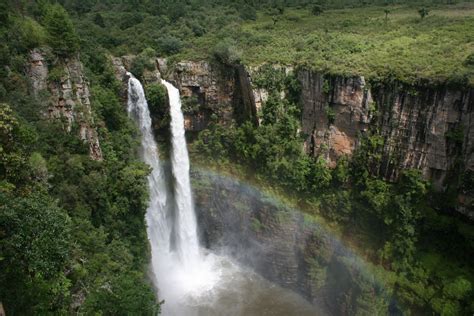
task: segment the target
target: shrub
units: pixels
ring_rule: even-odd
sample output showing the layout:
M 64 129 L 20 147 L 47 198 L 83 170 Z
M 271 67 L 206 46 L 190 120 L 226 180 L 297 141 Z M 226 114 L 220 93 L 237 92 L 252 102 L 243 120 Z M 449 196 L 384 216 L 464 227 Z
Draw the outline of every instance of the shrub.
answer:
M 256 20 L 257 18 L 257 14 L 255 8 L 249 5 L 244 5 L 246 6 L 242 6 L 240 10 L 240 17 L 244 20 Z
M 145 70 L 153 70 L 155 66 L 153 59 L 156 55 L 156 53 L 153 49 L 149 48 L 145 48 L 137 57 L 135 57 L 132 63 L 130 71 L 138 78 L 142 77 Z
M 45 44 L 46 40 L 46 33 L 42 26 L 34 20 L 28 17 L 23 18 L 15 20 L 15 31 L 18 35 L 19 45 L 24 46 L 25 49 L 30 49 L 41 46 L 41 45 Z
M 48 81 L 50 82 L 57 83 L 61 83 L 62 79 L 65 75 L 65 71 L 62 65 L 56 65 L 49 71 L 48 76 Z
M 62 57 L 67 57 L 77 52 L 79 45 L 79 39 L 72 23 L 67 13 L 62 6 L 58 4 L 48 5 L 45 10 L 45 14 L 43 19 L 43 23 L 48 33 L 48 43 L 56 54 Z
M 429 10 L 425 8 L 422 8 L 418 10 L 419 16 L 420 14 L 421 19 L 424 19 L 427 15 L 428 17 L 429 11 Z
M 167 55 L 171 55 L 179 53 L 182 50 L 183 46 L 183 42 L 179 39 L 173 36 L 168 35 L 163 37 L 162 37 L 157 40 L 157 45 L 160 52 Z
M 163 85 L 156 83 L 147 85 L 145 88 L 147 97 L 147 99 L 150 111 L 153 115 L 162 115 L 166 112 L 167 104 L 167 93 L 166 89 Z
M 314 5 L 311 10 L 311 13 L 314 15 L 318 16 L 322 14 L 324 10 L 323 9 L 321 5 Z
M 465 65 L 468 66 L 474 66 L 474 53 L 471 53 L 471 54 L 467 56 L 464 62 Z
M 227 39 L 218 43 L 214 48 L 212 53 L 215 59 L 223 64 L 232 66 L 240 63 L 241 59 L 241 54 L 240 50 L 236 47 L 234 42 L 228 39 Z

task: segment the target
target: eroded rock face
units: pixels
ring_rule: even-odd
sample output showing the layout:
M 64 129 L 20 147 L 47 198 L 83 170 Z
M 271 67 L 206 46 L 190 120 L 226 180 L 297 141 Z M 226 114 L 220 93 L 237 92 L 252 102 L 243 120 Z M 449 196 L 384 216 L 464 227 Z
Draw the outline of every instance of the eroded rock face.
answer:
M 279 204 L 253 188 L 234 180 L 214 174 L 204 173 L 194 170 L 191 174 L 192 178 L 198 223 L 202 244 L 216 252 L 222 252 L 254 270 L 267 279 L 300 294 L 321 309 L 321 314 L 342 315 L 355 315 L 365 308 L 361 298 L 362 288 L 370 290 L 370 305 L 374 312 L 388 311 L 389 297 L 371 275 L 365 274 L 362 262 L 357 258 L 326 230 L 297 211 Z
M 363 77 L 344 78 L 327 76 L 306 70 L 302 70 L 297 73 L 302 86 L 302 102 L 303 106 L 302 123 L 303 134 L 307 135 L 305 146 L 308 153 L 315 156 L 323 155 L 333 167 L 341 156 L 350 156 L 359 144 L 360 137 L 370 129 L 383 137 L 384 141 L 381 164 L 377 174 L 391 181 L 397 180 L 403 170 L 414 168 L 422 171 L 425 178 L 432 180 L 437 190 L 444 190 L 448 173 L 454 170 L 455 172 L 474 171 L 474 89 L 455 90 L 445 86 L 433 87 L 415 87 L 403 85 L 399 83 L 380 85 L 369 89 Z M 474 211 L 472 207 L 472 193 L 463 192 L 460 196 L 460 211 L 474 219 Z M 459 161 L 463 164 L 459 170 Z
M 28 75 L 31 81 L 33 91 L 36 96 L 38 92 L 47 88 L 48 67 L 46 63 L 42 52 L 38 49 L 35 49 L 30 52 L 30 63 L 28 69 Z
M 199 104 L 196 110 L 192 111 L 184 111 L 186 130 L 196 132 L 205 129 L 211 121 L 211 116 L 215 115 L 219 123 L 223 125 L 230 125 L 234 117 L 233 101 L 235 82 L 231 71 L 211 65 L 207 62 L 201 61 L 199 62 L 181 62 L 177 64 L 169 75 L 170 79 L 175 82 L 180 91 L 183 98 L 190 100 Z
M 218 124 L 229 126 L 235 122 L 239 123 L 245 120 L 250 120 L 257 124 L 257 118 L 254 94 L 250 82 L 249 74 L 243 66 L 235 67 L 229 67 L 218 65 L 214 65 L 206 61 L 184 61 L 170 66 L 166 59 L 158 58 L 154 60 L 155 70 L 145 70 L 142 80 L 146 83 L 158 82 L 162 77 L 173 83 L 180 91 L 182 99 L 186 132 L 198 132 L 207 128 L 212 120 L 217 120 Z M 117 79 L 126 82 L 126 71 L 132 66 L 133 56 L 125 56 L 118 58 L 113 58 L 113 63 Z M 126 96 L 126 85 L 124 85 L 125 92 Z
M 91 110 L 89 85 L 85 77 L 83 67 L 80 61 L 74 57 L 63 61 L 59 61 L 53 66 L 61 76 L 53 81 L 48 81 L 49 66 L 45 60 L 44 53 L 37 48 L 30 53 L 30 61 L 28 69 L 28 73 L 32 84 L 33 93 L 37 95 L 42 91 L 46 90 L 50 93 L 49 102 L 48 113 L 44 113 L 54 119 L 60 119 L 65 121 L 65 129 L 70 133 L 74 123 L 77 123 L 79 128 L 79 138 L 89 145 L 89 149 L 90 157 L 95 160 L 102 160 L 102 154 Z
M 344 78 L 340 77 L 325 78 L 322 74 L 304 70 L 298 72 L 298 77 L 302 86 L 302 102 L 303 106 L 302 121 L 302 132 L 306 135 L 305 148 L 308 153 L 315 156 L 323 155 L 333 166 L 341 156 L 350 155 L 356 147 L 359 133 L 367 130 L 370 119 L 369 108 L 373 101 L 370 91 L 366 87 L 366 83 L 363 77 Z
M 444 190 L 446 175 L 462 162 L 462 170 L 474 170 L 474 89 L 456 90 L 445 87 L 413 87 L 400 84 L 380 85 L 371 88 L 363 76 L 352 77 L 332 76 L 301 69 L 295 72 L 301 84 L 302 122 L 302 132 L 306 137 L 304 144 L 305 150 L 312 156 L 322 155 L 333 168 L 342 156 L 351 156 L 360 143 L 361 136 L 374 131 L 384 138 L 382 161 L 376 173 L 388 180 L 395 181 L 403 170 L 414 168 L 421 170 L 426 178 L 432 180 L 438 190 Z M 269 93 L 252 85 L 252 74 L 258 71 L 258 67 L 247 70 L 243 67 L 229 69 L 204 62 L 182 62 L 169 66 L 165 59 L 156 59 L 156 70 L 144 74 L 144 81 L 156 80 L 161 76 L 174 83 L 182 92 L 186 131 L 198 132 L 206 128 L 213 117 L 222 125 L 228 126 L 235 122 L 250 120 L 258 125 L 257 110 L 263 108 Z M 459 196 L 459 211 L 474 219 L 474 189 L 465 189 Z M 119 77 L 123 79 L 124 70 L 133 60 L 128 56 L 118 63 L 114 61 Z M 186 106 L 188 100 L 196 106 Z M 287 73 L 295 70 L 284 68 Z

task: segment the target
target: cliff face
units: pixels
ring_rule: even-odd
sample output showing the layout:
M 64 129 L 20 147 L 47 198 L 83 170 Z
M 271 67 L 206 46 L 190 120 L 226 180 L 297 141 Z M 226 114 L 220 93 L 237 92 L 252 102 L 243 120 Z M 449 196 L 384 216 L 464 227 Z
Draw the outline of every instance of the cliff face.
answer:
M 198 106 L 193 111 L 185 111 L 185 126 L 186 130 L 195 132 L 205 129 L 211 121 L 211 116 L 215 114 L 219 123 L 225 125 L 229 125 L 233 118 L 233 108 L 232 104 L 235 82 L 233 76 L 223 69 L 215 67 L 206 62 L 179 62 L 168 74 L 167 78 L 175 83 L 184 99 L 194 99 Z
M 380 284 L 364 271 L 362 262 L 358 259 L 322 227 L 297 211 L 278 204 L 268 197 L 250 187 L 231 179 L 212 174 L 193 171 L 192 177 L 196 209 L 202 244 L 217 252 L 221 251 L 233 257 L 243 264 L 250 267 L 269 280 L 298 293 L 317 306 L 323 311 L 327 311 L 333 315 L 354 315 L 358 313 L 388 314 L 388 309 L 390 296 Z
M 474 89 L 457 90 L 446 86 L 409 86 L 397 83 L 371 85 L 362 77 L 350 77 L 332 76 L 301 69 L 295 72 L 301 86 L 302 132 L 306 137 L 304 147 L 308 154 L 315 156 L 323 155 L 331 166 L 335 166 L 338 159 L 343 156 L 351 156 L 360 143 L 361 137 L 371 132 L 381 136 L 384 140 L 381 163 L 375 172 L 389 181 L 395 181 L 403 170 L 411 168 L 421 169 L 425 178 L 432 180 L 436 189 L 444 190 L 451 181 L 445 181 L 450 174 L 474 174 Z M 269 94 L 263 89 L 259 89 L 252 84 L 252 75 L 243 67 L 228 68 L 203 62 L 181 62 L 170 67 L 164 59 L 156 59 L 156 70 L 146 73 L 143 80 L 153 80 L 161 76 L 174 83 L 180 90 L 183 97 L 183 104 L 190 100 L 196 104 L 190 109 L 184 107 L 186 131 L 199 132 L 208 126 L 212 118 L 224 126 L 248 120 L 258 124 L 258 110 L 263 106 Z M 458 196 L 459 204 L 457 210 L 474 219 L 474 193 L 472 188 L 461 188 Z M 124 70 L 130 63 L 130 58 L 120 65 Z M 249 72 L 257 73 L 257 67 Z M 123 78 L 123 69 L 119 77 Z
M 77 58 L 71 58 L 63 61 L 59 61 L 54 65 L 50 65 L 46 62 L 45 53 L 35 48 L 30 54 L 28 69 L 28 75 L 30 79 L 33 92 L 36 96 L 43 92 L 49 93 L 47 115 L 50 119 L 59 119 L 64 120 L 66 131 L 70 133 L 74 124 L 78 125 L 80 139 L 88 144 L 90 157 L 95 160 L 102 160 L 102 154 L 93 118 L 91 109 L 89 85 L 85 77 L 82 64 Z
M 217 119 L 217 123 L 225 126 L 250 120 L 257 124 L 257 111 L 249 74 L 243 66 L 231 67 L 217 65 L 204 61 L 184 61 L 170 66 L 166 59 L 158 58 L 153 61 L 154 69 L 145 71 L 142 77 L 143 83 L 151 83 L 163 78 L 173 83 L 180 91 L 182 99 L 186 132 L 198 132 L 207 128 L 212 121 Z M 128 79 L 126 71 L 132 68 L 134 56 L 124 56 L 119 58 L 113 58 L 113 62 L 117 79 L 124 82 Z M 124 95 L 126 98 L 126 87 L 124 83 Z
M 370 119 L 369 107 L 373 103 L 371 93 L 367 89 L 364 78 L 335 78 L 327 79 L 321 74 L 303 70 L 298 73 L 298 78 L 301 82 L 302 90 L 301 98 L 303 107 L 302 118 L 302 132 L 306 135 L 305 148 L 309 154 L 317 156 L 322 154 L 334 165 L 338 158 L 344 155 L 350 155 L 356 146 L 359 132 L 363 132 L 367 130 Z
M 438 190 L 446 189 L 445 181 L 450 172 L 461 173 L 474 171 L 474 89 L 457 90 L 444 86 L 437 87 L 407 86 L 399 83 L 381 84 L 370 88 L 362 77 L 347 78 L 327 76 L 304 70 L 297 73 L 302 86 L 302 128 L 306 136 L 305 147 L 308 153 L 315 156 L 322 154 L 334 165 L 339 157 L 346 155 L 350 156 L 357 147 L 361 136 L 370 130 L 383 137 L 382 161 L 376 173 L 391 181 L 398 179 L 401 171 L 411 168 L 420 169 L 426 178 L 432 180 Z M 459 194 L 459 211 L 474 219 L 472 192 L 467 191 Z

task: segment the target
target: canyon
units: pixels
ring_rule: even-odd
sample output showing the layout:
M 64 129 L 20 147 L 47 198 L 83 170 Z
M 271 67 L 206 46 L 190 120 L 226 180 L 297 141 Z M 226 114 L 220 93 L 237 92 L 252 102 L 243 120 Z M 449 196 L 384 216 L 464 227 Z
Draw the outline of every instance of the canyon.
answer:
M 340 157 L 350 157 L 359 147 L 364 136 L 380 136 L 384 143 L 379 150 L 381 159 L 371 172 L 389 181 L 396 181 L 404 169 L 420 169 L 424 177 L 432 182 L 437 191 L 456 190 L 456 211 L 469 219 L 474 219 L 474 188 L 448 180 L 462 173 L 468 178 L 474 177 L 474 88 L 467 86 L 463 88 L 449 84 L 410 84 L 394 81 L 380 82 L 367 80 L 362 76 L 347 77 L 320 73 L 305 69 L 295 69 L 291 67 L 271 66 L 286 76 L 290 74 L 297 78 L 300 85 L 301 131 L 305 138 L 303 144 L 308 155 L 324 157 L 330 166 L 335 167 Z M 217 118 L 218 123 L 225 126 L 250 119 L 254 124 L 258 124 L 260 111 L 268 96 L 268 92 L 254 83 L 254 79 L 262 67 L 232 67 L 204 61 L 195 62 L 187 61 L 168 66 L 165 59 L 156 59 L 155 70 L 144 72 L 145 83 L 162 77 L 176 84 L 183 96 L 196 99 L 199 106 L 191 112 L 184 113 L 186 132 L 195 133 L 208 127 L 213 116 Z M 121 68 L 120 58 L 114 58 L 115 69 Z M 281 90 L 281 96 L 285 98 L 285 92 Z M 121 78 L 120 69 L 117 73 Z

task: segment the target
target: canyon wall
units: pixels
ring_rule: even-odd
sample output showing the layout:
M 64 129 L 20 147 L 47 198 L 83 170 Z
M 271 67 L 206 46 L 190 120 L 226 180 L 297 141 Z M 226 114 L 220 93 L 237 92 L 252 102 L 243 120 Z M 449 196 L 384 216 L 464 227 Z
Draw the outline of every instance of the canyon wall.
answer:
M 27 74 L 30 79 L 33 94 L 38 98 L 45 98 L 46 103 L 48 104 L 45 115 L 51 119 L 62 120 L 66 132 L 71 132 L 73 128 L 77 126 L 79 136 L 81 140 L 88 144 L 90 157 L 95 160 L 102 160 L 102 154 L 91 108 L 89 85 L 85 76 L 82 64 L 77 57 L 75 57 L 48 63 L 47 58 L 47 52 L 35 48 L 29 55 L 29 62 L 27 66 Z
M 306 136 L 305 147 L 308 153 L 315 156 L 324 155 L 331 165 L 335 165 L 338 158 L 345 155 L 350 156 L 360 143 L 361 137 L 369 133 L 379 135 L 383 138 L 383 147 L 381 151 L 381 162 L 376 173 L 390 181 L 395 181 L 403 170 L 413 168 L 421 170 L 426 178 L 432 181 L 436 189 L 443 190 L 449 185 L 453 185 L 453 180 L 445 181 L 452 174 L 465 174 L 471 177 L 474 173 L 474 88 L 452 89 L 446 85 L 436 86 L 411 86 L 395 82 L 370 86 L 366 82 L 363 77 L 349 77 L 329 76 L 306 70 L 300 70 L 297 75 L 302 87 L 302 131 Z M 469 217 L 474 219 L 473 196 L 472 188 L 461 186 L 458 198 L 459 203 L 458 210 Z
M 222 125 L 227 126 L 249 120 L 257 124 L 257 116 L 253 91 L 251 87 L 249 75 L 243 66 L 235 68 L 211 63 L 206 61 L 199 61 L 195 62 L 185 61 L 169 65 L 166 59 L 158 58 L 153 61 L 153 69 L 145 69 L 141 79 L 145 85 L 156 82 L 162 78 L 173 83 L 180 91 L 183 104 L 182 108 L 185 121 L 185 128 L 187 132 L 198 132 L 207 128 L 212 121 Z M 117 79 L 124 82 L 128 79 L 126 71 L 132 69 L 134 56 L 113 57 L 113 63 Z
M 456 210 L 474 220 L 474 187 L 453 181 L 453 176 L 464 174 L 465 178 L 474 178 L 474 88 L 453 88 L 446 85 L 433 86 L 413 86 L 395 82 L 374 84 L 359 76 L 351 77 L 333 76 L 304 69 L 295 70 L 289 68 L 284 71 L 287 75 L 292 72 L 301 84 L 302 133 L 305 137 L 304 148 L 309 155 L 325 157 L 331 167 L 335 166 L 339 158 L 352 155 L 365 136 L 377 135 L 383 138 L 383 145 L 380 151 L 381 161 L 374 173 L 390 181 L 396 181 L 402 171 L 413 168 L 421 170 L 425 178 L 431 180 L 438 191 L 447 190 L 449 185 L 458 191 Z M 143 80 L 148 81 L 163 77 L 175 84 L 181 91 L 187 132 L 198 132 L 206 128 L 213 121 L 225 126 L 249 120 L 258 126 L 258 113 L 268 97 L 268 92 L 252 83 L 252 78 L 258 73 L 258 66 L 247 70 L 242 66 L 231 68 L 210 63 L 205 61 L 195 62 L 185 61 L 169 66 L 165 59 L 155 59 L 155 70 L 145 72 Z M 116 69 L 130 67 L 133 56 L 114 60 Z M 123 79 L 123 71 L 117 77 Z M 186 106 L 190 101 L 193 106 Z
M 269 280 L 298 293 L 320 308 L 324 314 L 339 315 L 372 314 L 385 315 L 397 308 L 390 298 L 390 294 L 378 280 L 374 280 L 373 274 L 366 270 L 362 261 L 349 251 L 329 232 L 306 215 L 280 204 L 276 201 L 252 187 L 231 179 L 210 173 L 192 170 L 192 178 L 196 209 L 202 244 L 216 252 L 222 252 L 234 258 L 241 263 L 250 267 Z

